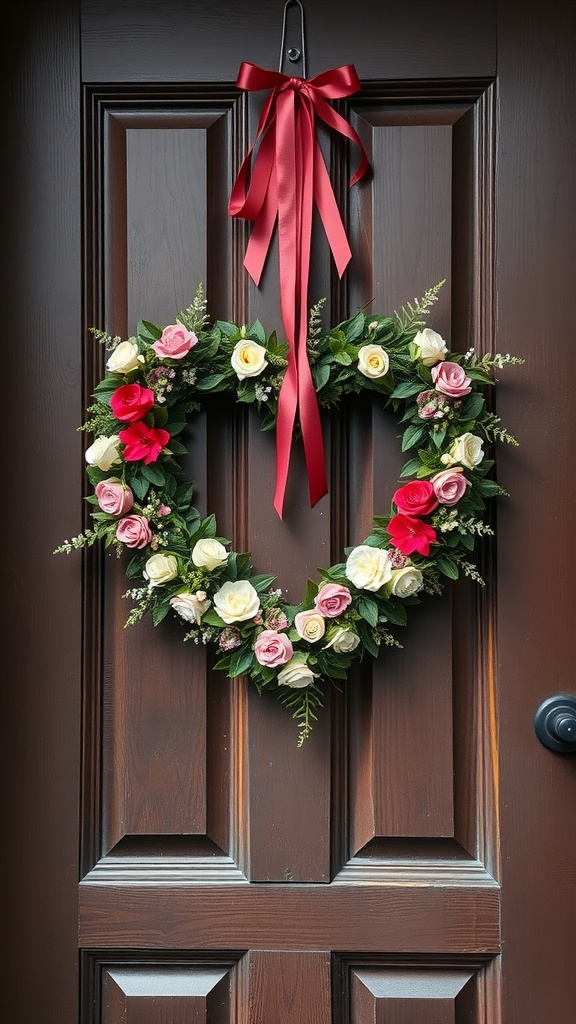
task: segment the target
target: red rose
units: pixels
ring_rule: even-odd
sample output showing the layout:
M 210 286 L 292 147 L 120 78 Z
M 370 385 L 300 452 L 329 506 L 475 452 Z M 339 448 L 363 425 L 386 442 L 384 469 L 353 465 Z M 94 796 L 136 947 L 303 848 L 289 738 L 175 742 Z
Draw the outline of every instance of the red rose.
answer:
M 391 543 L 400 550 L 403 554 L 408 555 L 415 551 L 427 556 L 430 551 L 430 544 L 436 542 L 436 531 L 419 519 L 409 516 L 398 514 L 391 519 L 387 528 L 391 538 Z
M 125 461 L 141 461 L 146 464 L 156 461 L 162 450 L 167 444 L 170 439 L 170 434 L 165 429 L 148 427 L 144 422 L 137 422 L 119 433 L 119 437 L 125 446 L 123 457 Z
M 426 515 L 430 513 L 438 506 L 438 502 L 433 485 L 429 481 L 415 480 L 408 483 L 397 489 L 393 496 L 393 501 L 401 513 L 414 516 Z
M 155 399 L 153 391 L 138 384 L 121 385 L 110 397 L 110 404 L 117 420 L 128 422 L 134 422 L 141 419 L 153 408 Z

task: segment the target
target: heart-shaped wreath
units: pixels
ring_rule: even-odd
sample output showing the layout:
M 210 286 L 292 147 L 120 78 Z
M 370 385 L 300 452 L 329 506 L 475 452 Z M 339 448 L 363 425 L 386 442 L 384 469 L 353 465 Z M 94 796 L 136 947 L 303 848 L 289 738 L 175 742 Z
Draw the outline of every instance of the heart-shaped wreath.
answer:
M 225 391 L 262 412 L 262 430 L 275 427 L 278 395 L 287 364 L 288 348 L 257 321 L 248 328 L 219 320 L 210 327 L 201 285 L 192 304 L 164 329 L 146 321 L 139 322 L 136 335 L 125 341 L 94 328 L 91 333 L 109 350 L 105 376 L 96 387 L 83 429 L 95 436 L 84 457 L 94 493 L 88 496 L 93 527 L 57 547 L 56 552 L 68 552 L 101 540 L 119 555 L 130 549 L 127 577 L 140 583 L 125 594 L 135 602 L 126 624 L 133 624 L 149 612 L 155 626 L 171 611 L 187 628 L 183 639 L 216 646 L 220 654 L 215 666 L 231 677 L 247 675 L 260 692 L 268 688 L 290 709 L 299 727 L 298 746 L 308 737 L 323 701 L 323 683 L 346 680 L 351 664 L 365 655 L 378 656 L 381 644 L 401 646 L 389 628 L 406 625 L 408 605 L 419 603 L 422 594 L 441 594 L 444 582 L 463 574 L 483 583 L 472 557 L 476 539 L 493 532 L 485 517 L 486 499 L 507 493 L 492 477 L 493 460 L 486 457 L 483 445 L 497 440 L 517 444 L 486 404 L 485 386 L 494 383 L 493 369 L 524 361 L 514 356 L 450 352 L 441 336 L 424 323 L 443 281 L 399 311 L 387 316 L 361 312 L 324 332 L 320 322 L 323 300 L 310 311 L 307 348 L 318 401 L 325 408 L 337 406 L 342 396 L 369 390 L 394 411 L 402 427 L 401 450 L 409 453 L 388 513 L 374 517 L 372 533 L 357 546 L 345 550 L 346 561 L 318 570 L 320 582 L 309 581 L 301 604 L 285 605 L 271 575 L 253 573 L 249 553 L 236 553 L 219 534 L 214 514 L 203 519 L 192 505 L 193 485 L 185 479 L 177 458 L 187 452 L 179 437 L 206 395 Z

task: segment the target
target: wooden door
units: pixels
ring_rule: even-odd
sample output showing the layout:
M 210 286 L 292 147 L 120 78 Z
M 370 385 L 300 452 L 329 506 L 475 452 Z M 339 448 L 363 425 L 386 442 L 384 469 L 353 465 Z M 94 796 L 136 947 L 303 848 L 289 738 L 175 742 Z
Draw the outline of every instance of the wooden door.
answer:
M 546 751 L 533 734 L 533 712 L 553 692 L 574 692 L 571 515 L 572 294 L 574 275 L 574 19 L 561 5 L 380 3 L 313 0 L 306 6 L 308 75 L 353 62 L 363 86 L 342 108 L 365 140 L 373 177 L 347 194 L 347 151 L 326 148 L 354 254 L 342 284 L 336 283 L 321 233 L 315 236 L 311 299 L 327 296 L 331 324 L 372 299 L 377 310 L 391 311 L 446 276 L 433 324 L 456 349 L 514 352 L 527 363 L 500 380 L 496 410 L 522 447 L 498 452 L 498 479 L 511 493 L 494 511 L 498 539 L 483 546 L 484 591 L 464 582 L 414 614 L 401 651 L 393 649 L 333 693 L 310 739 L 297 750 L 293 721 L 280 704 L 213 670 L 204 651 L 183 644 L 176 624 L 125 626 L 123 566 L 97 553 L 55 559 L 51 549 L 82 527 L 84 405 L 102 369 L 88 326 L 128 336 L 139 317 L 167 323 L 204 282 L 211 316 L 280 327 L 277 272 L 273 260 L 258 291 L 241 267 L 247 232 L 231 223 L 226 207 L 233 176 L 253 134 L 261 98 L 245 99 L 233 85 L 241 60 L 277 67 L 283 4 L 63 1 L 2 6 L 19 26 L 7 48 L 2 205 L 5 441 L 4 758 L 6 1021 L 94 1024 L 382 1022 L 386 1024 L 570 1024 L 575 999 L 573 934 L 576 758 Z M 246 411 L 225 405 L 193 422 L 188 465 L 202 510 L 216 512 L 221 530 L 298 601 L 305 578 L 368 533 L 372 514 L 388 505 L 400 464 L 396 426 L 364 401 L 324 418 L 331 491 L 310 510 L 301 455 L 294 454 L 284 522 L 272 511 L 274 441 Z

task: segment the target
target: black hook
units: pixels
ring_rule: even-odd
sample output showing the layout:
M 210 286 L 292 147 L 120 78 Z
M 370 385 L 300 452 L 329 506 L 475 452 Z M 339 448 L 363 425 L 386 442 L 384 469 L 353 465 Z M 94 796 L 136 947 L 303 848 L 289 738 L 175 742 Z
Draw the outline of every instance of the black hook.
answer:
M 279 71 L 281 74 L 285 55 L 291 63 L 296 63 L 301 57 L 302 61 L 302 78 L 306 77 L 305 37 L 304 30 L 304 11 L 302 3 L 298 0 L 286 0 L 283 13 L 282 32 L 280 51 Z M 300 23 L 301 49 L 294 47 L 290 47 L 284 55 L 284 51 L 286 32 L 287 10 L 292 3 L 296 3 L 300 9 Z

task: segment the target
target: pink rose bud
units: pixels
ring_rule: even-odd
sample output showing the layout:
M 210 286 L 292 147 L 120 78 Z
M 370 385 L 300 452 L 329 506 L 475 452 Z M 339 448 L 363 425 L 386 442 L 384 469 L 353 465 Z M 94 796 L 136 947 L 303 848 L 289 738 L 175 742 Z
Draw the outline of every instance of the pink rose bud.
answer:
M 142 549 L 152 541 L 153 536 L 149 526 L 149 522 L 146 517 L 139 515 L 128 515 L 119 521 L 116 531 L 116 539 L 130 548 L 135 548 Z
M 437 391 L 454 398 L 465 396 L 471 392 L 471 380 L 466 375 L 464 368 L 460 365 L 456 363 L 448 361 L 444 361 L 437 364 L 431 368 L 432 377 Z
M 163 504 L 161 504 L 158 508 L 157 512 L 159 516 L 165 516 L 170 514 L 171 513 L 171 509 L 170 507 Z
M 456 467 L 438 473 L 430 479 L 436 496 L 439 503 L 449 506 L 454 505 L 463 497 L 469 485 L 469 482 L 464 475 L 462 468 Z
M 348 588 L 334 583 L 329 583 L 322 585 L 314 599 L 314 603 L 318 611 L 325 617 L 329 618 L 338 616 L 342 614 L 350 604 L 352 600 L 351 594 Z
M 263 630 L 258 636 L 255 643 L 254 650 L 255 656 L 259 664 L 270 667 L 274 667 L 285 664 L 289 661 L 293 654 L 293 647 L 292 643 L 286 634 L 280 633 L 273 630 Z
M 130 488 L 123 485 L 118 481 L 100 481 L 95 488 L 95 494 L 97 498 L 99 507 L 102 511 L 112 515 L 122 516 L 129 511 L 134 502 L 134 498 L 133 493 Z
M 181 359 L 198 343 L 198 339 L 196 335 L 188 330 L 181 324 L 176 324 L 165 327 L 160 338 L 151 346 L 159 358 Z

